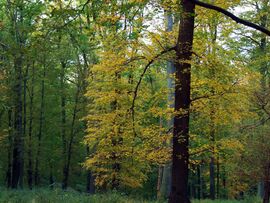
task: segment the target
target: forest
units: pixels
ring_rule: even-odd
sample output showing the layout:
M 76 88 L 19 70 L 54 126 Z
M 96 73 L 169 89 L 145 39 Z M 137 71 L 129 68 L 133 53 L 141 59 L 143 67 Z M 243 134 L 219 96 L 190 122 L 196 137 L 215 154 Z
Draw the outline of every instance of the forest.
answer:
M 143 202 L 156 203 L 269 203 L 270 197 L 270 19 L 270 0 L 0 0 L 0 182 L 0 202 L 75 203 L 123 203 Z

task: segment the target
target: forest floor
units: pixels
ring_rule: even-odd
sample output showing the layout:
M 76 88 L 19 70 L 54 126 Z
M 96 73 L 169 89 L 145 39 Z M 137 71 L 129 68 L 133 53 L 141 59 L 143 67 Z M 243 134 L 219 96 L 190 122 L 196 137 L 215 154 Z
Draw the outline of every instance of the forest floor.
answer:
M 164 203 L 167 201 L 152 201 L 140 199 L 133 198 L 115 193 L 101 194 L 89 195 L 85 193 L 81 193 L 73 191 L 69 191 L 65 192 L 59 189 L 53 190 L 41 189 L 36 190 L 0 190 L 0 203 Z M 208 200 L 193 200 L 192 203 L 260 203 L 261 201 L 255 198 L 250 198 L 247 200 L 238 201 L 236 200 L 218 200 L 214 201 Z

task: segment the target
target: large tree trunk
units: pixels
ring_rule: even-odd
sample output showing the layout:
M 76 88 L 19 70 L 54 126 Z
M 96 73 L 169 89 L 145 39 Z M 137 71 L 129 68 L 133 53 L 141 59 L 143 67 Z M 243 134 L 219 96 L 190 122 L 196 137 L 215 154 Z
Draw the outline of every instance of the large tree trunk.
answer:
M 19 183 L 23 177 L 23 135 L 22 116 L 23 111 L 22 90 L 23 83 L 22 74 L 22 55 L 19 56 L 19 57 L 15 59 L 15 63 L 14 64 L 16 79 L 15 78 L 14 93 L 14 104 L 15 108 L 14 113 L 14 136 L 13 153 L 12 174 L 12 180 L 11 187 L 13 188 L 17 188 Z
M 173 141 L 172 169 L 172 179 L 171 192 L 169 200 L 170 203 L 189 203 L 188 190 L 188 177 L 189 155 L 189 122 L 190 94 L 191 72 L 191 65 L 189 61 L 191 61 L 194 26 L 195 4 L 188 0 L 181 0 L 181 13 L 180 20 L 179 33 L 177 45 L 176 50 L 176 59 L 175 66 L 176 70 L 175 91 L 175 111 L 178 112 L 174 118 Z
M 44 62 L 43 73 L 43 77 L 41 83 L 41 93 L 40 110 L 39 125 L 38 138 L 38 142 L 36 158 L 35 167 L 35 171 L 34 178 L 36 187 L 37 186 L 40 184 L 40 171 L 39 167 L 40 163 L 41 145 L 42 137 L 43 128 L 44 116 L 44 105 L 45 87 L 45 81 L 46 71 L 45 64 Z

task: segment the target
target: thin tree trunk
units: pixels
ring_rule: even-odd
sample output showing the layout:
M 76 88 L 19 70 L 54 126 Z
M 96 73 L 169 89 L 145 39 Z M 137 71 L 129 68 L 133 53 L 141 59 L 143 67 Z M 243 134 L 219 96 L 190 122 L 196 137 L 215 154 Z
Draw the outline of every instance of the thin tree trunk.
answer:
M 94 194 L 95 192 L 95 185 L 94 183 L 95 179 L 93 175 L 90 170 L 87 170 L 87 181 L 86 188 L 86 192 L 90 194 Z M 89 157 L 90 154 L 90 150 L 88 146 L 86 148 L 86 152 Z
M 215 198 L 215 170 L 214 161 L 214 157 L 212 156 L 210 160 L 210 199 L 214 200 Z
M 37 140 L 38 142 L 36 158 L 35 165 L 35 172 L 34 176 L 35 184 L 37 187 L 40 183 L 40 160 L 41 148 L 42 134 L 43 130 L 44 114 L 44 105 L 45 87 L 45 82 L 46 70 L 45 65 L 44 63 L 43 72 L 43 77 L 41 83 L 41 95 L 40 110 L 39 123 L 38 140 Z
M 32 75 L 31 88 L 29 98 L 30 96 L 29 111 L 29 120 L 28 145 L 28 171 L 27 169 L 28 175 L 28 183 L 29 189 L 32 189 L 33 183 L 33 168 L 32 145 L 32 140 L 33 122 L 33 111 L 34 93 L 34 75 L 35 77 L 34 68 L 34 63 L 32 66 Z
M 22 86 L 23 81 L 22 76 L 22 54 L 17 58 L 15 60 L 15 64 L 14 62 L 16 76 L 14 90 L 14 103 L 15 107 L 14 114 L 14 136 L 13 153 L 12 174 L 12 180 L 11 187 L 13 188 L 17 188 L 19 183 L 23 177 L 23 134 L 22 117 L 23 111 L 22 90 Z
M 215 145 L 215 132 L 214 128 L 213 119 L 214 110 L 212 110 L 211 115 L 210 114 L 212 124 L 211 124 L 210 128 L 211 128 L 210 136 L 210 140 L 212 147 L 211 145 L 212 151 L 211 149 L 210 166 L 209 170 L 210 174 L 210 199 L 214 200 L 215 198 Z
M 88 83 L 87 82 L 86 78 L 88 78 L 89 71 L 89 67 L 86 54 L 84 50 L 82 51 L 84 63 L 83 76 L 84 79 L 82 81 L 82 94 L 85 95 L 87 88 Z M 86 185 L 86 192 L 90 194 L 94 194 L 95 192 L 95 178 L 93 174 L 92 174 L 90 170 L 87 170 Z M 87 112 L 86 110 L 87 108 L 88 99 L 84 96 L 83 99 L 83 104 L 84 112 Z M 90 154 L 90 150 L 89 146 L 86 146 L 86 151 L 88 157 Z M 87 125 L 85 121 L 84 122 L 84 128 L 87 129 Z
M 49 164 L 49 168 L 50 172 L 49 179 L 49 185 L 50 189 L 53 189 L 54 188 L 54 184 L 53 169 L 52 162 L 50 159 Z
M 220 198 L 220 193 L 219 195 L 220 191 L 220 170 L 219 155 L 217 158 L 217 166 L 216 181 L 216 197 L 219 198 Z
M 201 168 L 200 170 L 201 166 L 199 164 L 197 167 L 197 199 L 199 199 L 200 201 L 201 197 L 201 186 L 202 188 L 201 183 Z
M 172 169 L 172 179 L 171 192 L 169 200 L 170 203 L 189 203 L 190 201 L 188 195 L 188 180 L 189 152 L 189 121 L 190 95 L 191 73 L 191 65 L 189 61 L 191 60 L 193 39 L 194 28 L 195 4 L 188 0 L 180 0 L 181 11 L 178 40 L 176 50 L 176 59 L 175 66 L 176 70 L 175 89 L 175 112 L 179 112 L 174 118 L 173 141 Z M 181 110 L 181 116 L 179 113 Z
M 157 199 L 161 199 L 162 198 L 161 191 L 162 182 L 163 178 L 164 170 L 164 166 L 159 166 L 158 169 L 158 176 L 157 181 L 158 179 L 157 184 Z
M 210 165 L 209 169 L 210 175 L 210 199 L 214 200 L 216 195 L 215 186 L 215 142 L 216 138 L 215 121 L 215 106 L 214 102 L 211 102 L 210 105 L 211 105 L 210 120 L 210 136 L 211 150 Z M 217 29 L 217 24 L 216 19 L 211 19 L 212 21 L 209 26 L 210 33 L 211 37 L 211 41 L 212 43 L 209 47 L 209 53 L 213 54 L 215 58 L 216 54 L 216 49 Z M 210 71 L 211 77 L 214 78 L 216 77 L 216 73 L 215 68 L 214 66 Z M 214 95 L 215 93 L 215 89 L 213 88 L 211 88 L 210 92 Z M 212 4 L 214 4 L 214 0 L 212 0 Z
M 24 75 L 23 84 L 23 137 L 26 138 L 26 134 L 27 120 L 27 98 L 26 100 L 27 94 L 27 84 L 29 68 L 29 65 L 27 65 L 26 70 Z M 19 182 L 20 187 L 22 188 L 23 186 L 23 178 L 21 178 Z M 22 170 L 24 167 L 24 162 L 22 162 Z M 23 147 L 22 150 L 23 151 L 24 151 Z
M 161 189 L 163 177 L 164 170 L 164 166 L 160 165 L 158 169 L 158 173 L 157 186 L 157 199 L 161 199 L 162 198 L 161 193 Z M 163 127 L 162 118 L 160 115 L 160 129 Z M 162 132 L 160 130 L 160 136 Z
M 264 190 L 263 203 L 269 203 L 270 197 L 270 164 L 268 164 L 266 171 L 264 183 Z
M 11 182 L 12 176 L 11 178 L 12 166 L 12 111 L 10 108 L 8 111 L 8 165 L 6 175 L 6 182 L 7 188 L 10 188 L 11 186 Z
M 172 165 L 170 162 L 163 167 L 163 172 L 161 188 L 161 197 L 166 198 L 168 198 L 171 191 L 171 181 Z M 167 77 L 168 77 L 167 81 L 168 89 L 171 91 L 173 91 L 175 85 L 173 76 L 175 72 L 175 67 L 173 61 L 169 60 L 167 63 Z M 169 32 L 171 32 L 173 28 L 173 19 L 172 14 L 168 12 L 166 16 L 167 20 L 166 24 L 168 33 Z M 172 108 L 174 108 L 174 93 L 169 93 L 168 98 L 169 107 Z M 173 125 L 173 119 L 170 119 L 168 122 L 168 127 L 172 129 Z M 171 146 L 172 145 L 172 141 L 169 142 L 171 143 L 167 143 Z M 171 133 L 172 133 L 171 129 L 170 132 Z
M 67 173 L 66 162 L 67 164 L 67 147 L 66 128 L 66 104 L 65 85 L 65 74 L 66 64 L 65 62 L 61 62 L 61 73 L 60 77 L 61 95 L 61 131 L 63 150 L 62 148 L 63 166 L 63 174 L 62 189 L 66 189 L 67 187 L 67 182 L 65 182 L 65 178 Z
M 118 176 L 120 171 L 121 167 L 119 160 L 119 155 L 118 157 L 117 152 L 113 151 L 112 154 L 112 158 L 113 162 L 112 167 L 113 171 L 114 171 L 111 185 L 112 187 L 112 189 L 118 189 L 120 185 L 120 180 Z M 123 139 L 121 136 L 121 131 L 122 130 L 118 129 L 112 138 L 112 145 L 114 149 L 117 146 L 122 145 L 123 141 Z M 116 97 L 115 99 L 111 104 L 111 109 L 112 111 L 116 111 L 118 108 L 118 102 Z M 120 74 L 116 73 L 115 74 L 115 84 L 121 78 Z M 116 95 L 120 95 L 120 91 L 116 88 L 115 89 Z M 115 117 L 115 121 L 117 118 L 117 114 Z
M 69 175 L 70 165 L 72 153 L 72 149 L 75 133 L 75 122 L 77 117 L 78 109 L 78 105 L 80 94 L 80 92 L 81 88 L 79 84 L 78 84 L 76 93 L 75 98 L 75 102 L 72 117 L 71 130 L 70 135 L 70 139 L 68 144 L 67 155 L 67 161 L 65 165 L 64 166 L 63 182 L 62 184 L 64 189 L 66 189 L 68 185 L 68 181 Z

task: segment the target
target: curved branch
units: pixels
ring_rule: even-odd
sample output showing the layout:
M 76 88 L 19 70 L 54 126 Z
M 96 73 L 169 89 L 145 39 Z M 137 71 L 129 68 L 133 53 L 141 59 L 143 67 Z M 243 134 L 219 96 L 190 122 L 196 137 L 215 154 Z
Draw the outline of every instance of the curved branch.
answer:
M 240 18 L 236 16 L 230 12 L 224 9 L 217 6 L 206 3 L 196 0 L 190 0 L 196 5 L 209 9 L 214 10 L 218 12 L 222 13 L 230 18 L 236 22 L 252 28 L 257 30 L 261 32 L 266 34 L 266 35 L 270 36 L 270 30 L 266 29 L 266 28 L 251 22 Z
M 176 46 L 169 48 L 165 50 L 164 50 L 157 55 L 152 59 L 151 59 L 145 67 L 142 73 L 136 86 L 134 91 L 134 95 L 131 108 L 130 109 L 130 110 L 132 114 L 133 122 L 134 120 L 134 113 L 135 103 L 138 93 L 139 87 L 145 74 L 152 63 L 161 56 L 166 53 L 176 49 Z

